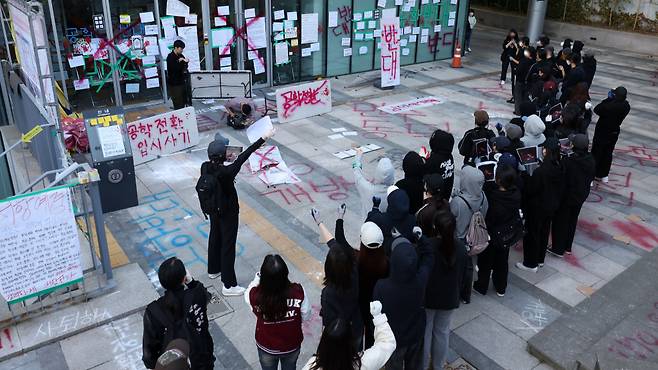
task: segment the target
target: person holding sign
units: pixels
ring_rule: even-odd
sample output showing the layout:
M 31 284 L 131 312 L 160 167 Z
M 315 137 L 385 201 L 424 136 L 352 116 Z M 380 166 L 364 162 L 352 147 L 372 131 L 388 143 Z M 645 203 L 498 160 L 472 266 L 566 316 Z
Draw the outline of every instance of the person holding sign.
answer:
M 187 71 L 189 60 L 182 53 L 185 47 L 185 43 L 181 40 L 175 40 L 173 46 L 173 50 L 167 57 L 167 82 L 170 96 L 175 110 L 184 108 L 187 100 L 186 96 L 185 79 L 185 74 Z
M 201 167 L 201 173 L 202 177 L 209 174 L 216 179 L 215 191 L 212 197 L 215 203 L 213 211 L 209 213 L 210 223 L 210 229 L 208 243 L 208 271 L 210 279 L 221 277 L 223 283 L 222 294 L 226 296 L 238 296 L 244 294 L 245 288 L 238 286 L 234 267 L 239 219 L 239 208 L 238 197 L 234 182 L 237 175 L 249 156 L 274 135 L 275 130 L 272 127 L 238 156 L 233 163 L 225 165 L 227 140 L 220 138 L 210 143 L 208 147 L 208 155 L 209 161 L 204 162 Z

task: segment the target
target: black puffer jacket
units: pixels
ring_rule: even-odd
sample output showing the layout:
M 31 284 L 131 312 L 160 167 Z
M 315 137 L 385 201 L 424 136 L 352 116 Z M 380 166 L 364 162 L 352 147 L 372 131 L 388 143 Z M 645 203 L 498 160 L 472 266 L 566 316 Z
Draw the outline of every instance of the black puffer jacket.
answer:
M 443 180 L 443 185 L 441 189 L 441 195 L 443 199 L 448 200 L 451 196 L 454 183 L 454 159 L 452 153 L 455 142 L 453 135 L 443 130 L 435 130 L 429 141 L 431 151 L 430 155 L 425 164 L 425 174 L 440 174 Z
M 545 161 L 533 172 L 532 176 L 526 175 L 524 185 L 525 207 L 547 214 L 553 214 L 559 207 L 565 189 L 564 184 L 565 184 L 564 177 L 565 172 L 563 167 L 559 162 L 549 161 Z
M 451 310 L 459 307 L 460 299 L 460 288 L 465 278 L 466 272 L 466 259 L 468 258 L 464 244 L 460 239 L 455 238 L 454 241 L 455 252 L 449 261 L 441 251 L 441 241 L 436 242 L 435 257 L 435 263 L 430 275 L 427 285 L 425 300 L 425 308 L 432 309 Z
M 516 187 L 503 191 L 496 187 L 489 189 L 485 189 L 486 197 L 489 203 L 489 207 L 485 219 L 486 224 L 490 232 L 504 225 L 510 224 L 519 214 L 519 210 L 521 207 L 522 197 L 521 193 Z
M 406 192 L 409 198 L 409 213 L 414 214 L 423 206 L 423 199 L 424 187 L 423 182 L 424 168 L 425 164 L 421 156 L 417 152 L 410 151 L 404 157 L 402 166 L 405 174 L 404 179 L 399 180 L 395 185 Z

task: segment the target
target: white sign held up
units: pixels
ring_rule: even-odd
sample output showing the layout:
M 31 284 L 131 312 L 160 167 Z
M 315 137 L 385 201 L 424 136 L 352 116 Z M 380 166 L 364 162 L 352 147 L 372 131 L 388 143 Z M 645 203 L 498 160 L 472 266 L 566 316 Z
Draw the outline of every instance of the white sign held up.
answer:
M 132 122 L 127 125 L 129 135 L 132 149 L 134 164 L 137 165 L 158 158 L 158 156 L 172 153 L 183 150 L 198 144 L 199 138 L 195 109 L 192 106 L 181 109 L 146 118 Z
M 279 122 L 288 122 L 326 113 L 331 112 L 332 108 L 331 91 L 331 85 L 329 80 L 319 80 L 308 83 L 282 88 L 276 90 L 276 97 L 277 111 Z

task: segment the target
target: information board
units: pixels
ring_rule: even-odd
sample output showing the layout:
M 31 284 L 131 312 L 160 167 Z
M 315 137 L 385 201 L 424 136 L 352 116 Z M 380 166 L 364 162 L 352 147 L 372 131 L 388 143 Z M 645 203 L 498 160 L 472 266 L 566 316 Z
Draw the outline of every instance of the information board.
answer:
M 319 80 L 308 83 L 281 88 L 276 90 L 276 97 L 277 111 L 279 122 L 288 122 L 330 112 L 332 111 L 331 85 L 329 80 Z
M 82 281 L 83 276 L 80 245 L 72 204 L 70 187 L 58 187 L 6 199 L 0 201 L 0 265 L 0 293 L 7 302 L 11 304 Z
M 135 165 L 158 158 L 161 155 L 173 153 L 177 151 L 183 150 L 198 144 L 199 137 L 195 111 L 193 107 L 188 107 L 181 109 L 169 112 L 135 121 L 128 124 L 128 133 L 130 140 L 133 156 L 133 160 Z

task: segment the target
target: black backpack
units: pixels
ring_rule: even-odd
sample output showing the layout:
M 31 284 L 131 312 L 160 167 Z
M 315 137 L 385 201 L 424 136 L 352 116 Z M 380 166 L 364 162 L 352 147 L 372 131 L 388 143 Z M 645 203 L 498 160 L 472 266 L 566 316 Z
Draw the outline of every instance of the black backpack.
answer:
M 163 308 L 163 297 L 149 304 L 151 308 L 151 312 L 156 320 L 165 327 L 165 331 L 163 335 L 162 342 L 163 348 L 159 349 L 156 358 L 159 358 L 168 344 L 175 339 L 183 339 L 190 342 L 189 332 L 186 318 L 184 317 L 178 320 L 175 320 L 170 313 Z
M 201 209 L 206 219 L 208 219 L 208 215 L 220 213 L 222 196 L 221 185 L 215 175 L 208 172 L 207 169 L 209 162 L 203 162 L 201 169 L 201 175 L 197 182 L 195 189 L 197 193 Z

